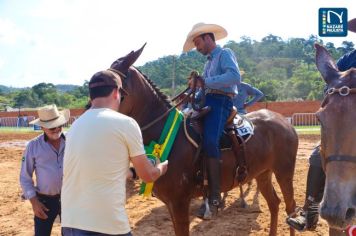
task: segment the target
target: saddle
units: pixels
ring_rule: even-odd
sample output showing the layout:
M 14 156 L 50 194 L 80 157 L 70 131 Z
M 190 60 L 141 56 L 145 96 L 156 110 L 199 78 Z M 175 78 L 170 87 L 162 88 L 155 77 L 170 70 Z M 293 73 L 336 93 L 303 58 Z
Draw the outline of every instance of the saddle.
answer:
M 245 143 L 250 139 L 253 134 L 253 126 L 252 122 L 245 117 L 237 114 L 237 109 L 233 107 L 225 125 L 225 128 L 222 136 L 220 140 L 220 149 L 223 150 L 229 149 L 234 152 L 237 163 L 236 171 L 235 176 L 238 183 L 242 182 L 246 179 L 247 175 L 247 169 L 245 157 Z M 204 107 L 202 112 L 194 114 L 195 113 L 190 114 L 186 119 L 184 123 L 184 128 L 186 135 L 188 139 L 192 144 L 198 148 L 194 161 L 197 162 L 200 157 L 202 152 L 201 147 L 203 128 L 202 118 L 210 111 L 210 107 Z

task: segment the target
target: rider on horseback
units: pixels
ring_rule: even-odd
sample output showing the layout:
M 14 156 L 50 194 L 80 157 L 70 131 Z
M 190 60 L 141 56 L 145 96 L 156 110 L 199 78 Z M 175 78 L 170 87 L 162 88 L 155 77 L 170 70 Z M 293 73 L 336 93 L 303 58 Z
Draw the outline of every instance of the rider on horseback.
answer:
M 207 163 L 207 168 L 209 187 L 208 195 L 209 201 L 209 207 L 215 215 L 218 209 L 221 205 L 220 184 L 220 156 L 219 141 L 224 129 L 224 126 L 230 114 L 233 104 L 232 99 L 237 93 L 237 87 L 241 82 L 240 74 L 237 62 L 233 52 L 227 48 L 222 48 L 216 44 L 215 40 L 221 39 L 227 36 L 227 31 L 219 25 L 211 24 L 197 23 L 189 33 L 184 44 L 183 51 L 186 52 L 194 48 L 202 54 L 206 56 L 208 60 L 205 65 L 204 69 L 203 78 L 205 85 L 205 91 L 200 91 L 206 93 L 205 102 L 205 106 L 209 106 L 211 110 L 208 114 L 204 116 L 203 147 Z M 204 218 L 206 208 L 204 203 L 198 213 L 198 217 Z M 198 79 L 197 86 L 201 86 Z

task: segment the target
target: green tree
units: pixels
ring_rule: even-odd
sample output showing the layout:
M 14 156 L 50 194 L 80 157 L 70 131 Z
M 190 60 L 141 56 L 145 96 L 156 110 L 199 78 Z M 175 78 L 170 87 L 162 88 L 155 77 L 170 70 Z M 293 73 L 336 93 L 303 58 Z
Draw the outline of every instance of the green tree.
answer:
M 56 87 L 51 83 L 40 83 L 32 87 L 32 92 L 33 92 L 35 96 L 37 96 L 39 105 L 42 105 L 54 103 L 58 104 L 58 93 Z
M 38 101 L 36 97 L 30 89 L 26 89 L 18 92 L 17 93 L 14 98 L 14 106 L 17 107 L 34 107 L 38 106 Z

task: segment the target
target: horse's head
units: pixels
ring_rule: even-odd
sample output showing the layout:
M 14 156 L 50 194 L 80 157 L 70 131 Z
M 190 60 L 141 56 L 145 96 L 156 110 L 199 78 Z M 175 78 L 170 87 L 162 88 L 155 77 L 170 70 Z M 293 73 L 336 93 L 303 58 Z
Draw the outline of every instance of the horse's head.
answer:
M 128 96 L 125 97 L 120 106 L 120 112 L 127 115 L 132 115 L 135 109 L 135 104 L 137 104 L 137 94 L 143 86 L 140 86 L 140 81 L 142 81 L 142 74 L 135 70 L 132 66 L 141 54 L 146 44 L 144 44 L 140 49 L 136 51 L 132 51 L 125 56 L 119 58 L 112 63 L 109 70 L 113 71 L 115 73 L 119 74 L 122 81 L 123 87 L 128 93 Z
M 344 72 L 339 71 L 335 63 L 325 48 L 316 43 L 316 65 L 327 85 L 327 90 L 323 101 L 321 107 L 317 113 L 317 116 L 321 124 L 321 151 L 326 178 L 324 197 L 321 206 L 321 216 L 328 221 L 329 225 L 333 228 L 345 228 L 355 220 L 356 198 L 356 107 L 356 69 L 352 68 Z
M 129 54 L 114 61 L 110 67 L 110 70 L 120 75 L 124 89 L 128 92 L 128 94 L 121 103 L 119 111 L 122 113 L 132 117 L 142 126 L 148 123 L 158 116 L 156 113 L 161 114 L 169 105 L 166 100 L 167 98 L 154 84 L 151 80 L 150 80 L 136 68 L 132 66 L 141 54 L 146 44 L 144 44 L 139 50 L 130 52 Z

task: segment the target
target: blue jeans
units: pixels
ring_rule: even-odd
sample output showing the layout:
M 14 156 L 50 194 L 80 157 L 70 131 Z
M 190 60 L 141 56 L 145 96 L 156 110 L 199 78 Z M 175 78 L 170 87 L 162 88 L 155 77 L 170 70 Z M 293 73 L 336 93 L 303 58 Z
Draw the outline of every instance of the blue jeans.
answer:
M 205 152 L 207 157 L 212 158 L 220 158 L 221 154 L 219 144 L 221 136 L 224 130 L 225 124 L 230 114 L 233 104 L 231 98 L 227 96 L 218 94 L 207 94 L 206 96 L 205 105 L 211 107 L 211 111 L 204 117 L 203 142 L 203 149 Z
M 62 232 L 63 236 L 113 236 L 113 235 L 109 234 L 102 233 L 90 231 L 73 228 L 66 227 L 62 227 Z M 131 232 L 124 234 L 117 234 L 115 235 L 114 236 L 132 236 Z
M 41 219 L 36 216 L 35 215 L 34 220 L 35 236 L 50 236 L 54 221 L 58 214 L 59 216 L 60 214 L 60 208 L 61 210 L 60 201 L 60 196 L 55 197 L 51 197 L 37 194 L 37 197 L 40 202 L 46 206 L 49 210 L 50 211 L 45 212 L 49 218 L 45 219 Z

